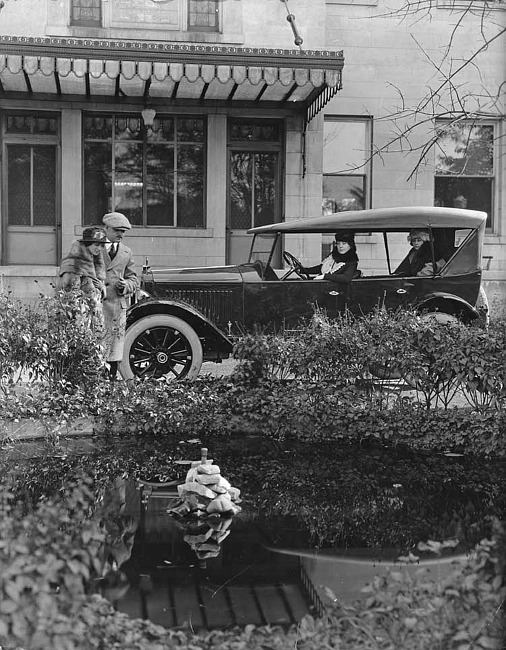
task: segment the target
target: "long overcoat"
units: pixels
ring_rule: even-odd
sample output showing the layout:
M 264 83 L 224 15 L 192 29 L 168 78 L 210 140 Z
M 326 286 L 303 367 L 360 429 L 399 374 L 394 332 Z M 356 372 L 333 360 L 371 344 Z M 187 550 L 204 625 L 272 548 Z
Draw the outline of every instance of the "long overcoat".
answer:
M 105 324 L 105 333 L 104 344 L 107 361 L 120 361 L 123 356 L 126 322 L 126 312 L 131 302 L 131 298 L 137 291 L 139 284 L 135 269 L 135 265 L 131 249 L 119 241 L 117 254 L 112 261 L 107 250 L 104 251 L 104 258 L 106 266 L 106 296 L 103 302 L 103 312 Z M 123 277 L 127 285 L 123 293 L 119 294 L 116 287 L 117 281 Z

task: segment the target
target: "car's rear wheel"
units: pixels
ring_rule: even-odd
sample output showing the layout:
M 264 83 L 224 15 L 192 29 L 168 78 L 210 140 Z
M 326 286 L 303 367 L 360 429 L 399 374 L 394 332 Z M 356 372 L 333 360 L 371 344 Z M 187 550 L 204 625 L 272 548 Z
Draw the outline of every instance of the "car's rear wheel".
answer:
M 174 316 L 163 314 L 159 314 L 145 317 L 134 323 L 126 332 L 123 360 L 119 364 L 120 373 L 124 379 L 130 379 L 134 377 L 147 378 L 159 378 L 163 376 L 174 379 L 193 379 L 199 374 L 203 359 L 203 351 L 201 341 L 193 328 L 183 320 Z

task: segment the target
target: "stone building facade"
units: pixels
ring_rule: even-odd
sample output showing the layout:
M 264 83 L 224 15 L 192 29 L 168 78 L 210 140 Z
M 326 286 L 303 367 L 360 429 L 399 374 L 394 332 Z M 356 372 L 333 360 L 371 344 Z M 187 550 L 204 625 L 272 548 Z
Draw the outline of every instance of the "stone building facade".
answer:
M 152 267 L 208 266 L 244 261 L 251 239 L 245 232 L 251 226 L 361 207 L 445 204 L 464 197 L 469 207 L 489 212 L 484 258 L 484 279 L 490 301 L 501 311 L 506 260 L 504 121 L 504 96 L 494 94 L 504 79 L 505 39 L 495 39 L 475 57 L 476 43 L 484 29 L 491 38 L 505 21 L 501 3 L 482 3 L 483 11 L 463 11 L 457 0 L 436 0 L 429 14 L 404 16 L 402 0 L 387 5 L 380 0 L 7 0 L 1 13 L 0 62 L 1 188 L 1 287 L 24 299 L 34 297 L 54 283 L 59 260 L 85 226 L 99 222 L 103 212 L 115 209 L 125 213 L 135 226 L 128 239 L 140 267 L 147 259 Z M 451 117 L 463 113 L 454 96 L 440 91 L 424 106 L 428 86 L 439 87 L 434 65 L 450 42 L 454 63 L 473 56 L 473 64 L 458 74 L 458 86 L 468 120 L 461 119 L 453 131 L 443 128 Z M 326 242 L 314 237 L 301 240 L 294 254 L 305 262 L 317 260 Z M 374 271 L 375 237 L 363 235 L 359 240 L 362 266 Z M 432 138 L 436 143 L 420 161 L 420 153 Z

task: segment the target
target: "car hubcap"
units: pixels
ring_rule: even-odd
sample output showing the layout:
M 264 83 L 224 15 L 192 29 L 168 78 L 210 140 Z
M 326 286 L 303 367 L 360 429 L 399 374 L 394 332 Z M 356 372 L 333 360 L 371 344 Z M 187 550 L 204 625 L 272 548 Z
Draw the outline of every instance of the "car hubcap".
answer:
M 156 356 L 158 364 L 163 365 L 167 363 L 168 361 L 168 356 L 165 352 L 159 351 Z

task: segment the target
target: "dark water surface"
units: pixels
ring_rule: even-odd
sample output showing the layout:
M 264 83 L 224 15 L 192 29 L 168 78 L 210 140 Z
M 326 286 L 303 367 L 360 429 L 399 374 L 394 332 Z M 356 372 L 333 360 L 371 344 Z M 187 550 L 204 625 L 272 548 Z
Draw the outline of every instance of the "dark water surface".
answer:
M 111 600 L 117 609 L 134 617 L 144 618 L 168 628 L 212 629 L 251 624 L 289 625 L 298 621 L 306 614 L 321 615 L 324 607 L 333 597 L 350 604 L 360 596 L 362 587 L 393 565 L 407 572 L 425 566 L 436 581 L 450 572 L 452 560 L 466 557 L 465 538 L 480 538 L 484 505 L 494 511 L 498 482 L 486 482 L 487 462 L 478 465 L 484 476 L 482 483 L 475 476 L 470 487 L 456 492 L 451 480 L 458 462 L 457 475 L 471 471 L 460 458 L 446 458 L 450 470 L 442 475 L 442 486 L 426 485 L 417 481 L 409 490 L 400 483 L 385 484 L 383 491 L 375 484 L 363 496 L 365 500 L 354 502 L 350 512 L 345 513 L 342 504 L 328 516 L 360 519 L 360 530 L 371 540 L 383 521 L 391 528 L 399 527 L 398 538 L 404 541 L 409 519 L 423 512 L 423 521 L 413 523 L 415 534 L 424 540 L 433 538 L 437 509 L 443 521 L 442 529 L 462 538 L 441 557 L 417 553 L 421 561 L 409 566 L 398 561 L 399 554 L 406 554 L 406 547 L 358 543 L 355 535 L 352 545 L 315 549 L 314 537 L 304 525 L 308 515 L 299 519 L 292 513 L 306 508 L 302 491 L 287 495 L 295 501 L 291 515 L 281 516 L 264 495 L 263 501 L 269 513 L 246 499 L 241 512 L 232 517 L 182 518 L 169 512 L 180 502 L 175 485 L 152 486 L 131 479 L 120 487 L 123 503 L 120 517 L 116 519 L 110 554 L 112 570 L 100 583 L 101 592 Z M 380 464 L 376 450 L 371 459 L 362 459 L 376 475 Z M 322 494 L 322 513 L 330 507 L 333 492 Z M 330 482 L 323 464 L 320 459 L 319 474 L 326 486 Z M 344 472 L 346 467 L 328 459 L 335 472 Z M 310 478 L 303 473 L 302 465 L 298 468 L 301 487 Z M 398 467 L 406 474 L 406 458 Z M 269 494 L 274 503 L 282 496 Z M 396 540 L 396 531 L 392 529 L 392 540 Z M 332 489 L 339 490 L 339 481 Z

